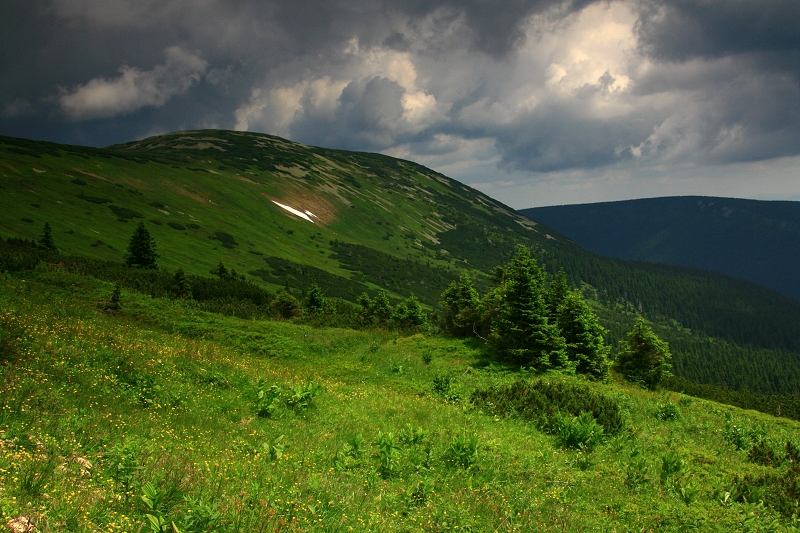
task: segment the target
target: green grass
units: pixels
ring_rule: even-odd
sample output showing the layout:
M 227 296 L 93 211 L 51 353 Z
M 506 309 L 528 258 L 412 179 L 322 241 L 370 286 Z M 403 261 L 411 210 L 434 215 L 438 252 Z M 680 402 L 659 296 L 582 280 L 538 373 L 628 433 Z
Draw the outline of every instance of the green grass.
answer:
M 784 472 L 752 461 L 748 449 L 737 450 L 729 437 L 732 424 L 777 443 L 800 440 L 799 424 L 680 395 L 653 393 L 619 383 L 595 384 L 560 375 L 543 376 L 549 383 L 588 387 L 617 401 L 622 408 L 625 429 L 603 439 L 591 450 L 560 447 L 558 434 L 545 433 L 523 419 L 479 410 L 466 401 L 475 389 L 510 385 L 526 374 L 486 364 L 480 344 L 423 335 L 399 338 L 387 332 L 316 329 L 284 322 L 251 321 L 205 313 L 190 302 L 157 299 L 122 290 L 122 310 L 109 314 L 99 310 L 114 286 L 84 276 L 44 270 L 0 278 L 2 331 L 12 333 L 0 371 L 0 511 L 4 522 L 24 516 L 42 530 L 89 531 L 151 531 L 148 516 L 160 516 L 185 531 L 275 531 L 688 531 L 790 531 L 794 522 L 769 501 L 746 503 L 736 481 Z M 277 403 L 269 416 L 258 416 L 258 385 L 278 387 Z M 310 384 L 320 388 L 308 406 L 292 399 Z M 434 377 L 449 375 L 447 395 L 434 393 Z M 679 413 L 664 421 L 665 402 Z
M 595 256 L 541 225 L 537 225 L 475 190 L 414 163 L 379 155 L 308 147 L 268 135 L 206 130 L 170 134 L 103 149 L 61 145 L 2 137 L 0 143 L 0 236 L 36 239 L 49 221 L 57 247 L 66 255 L 121 262 L 135 225 L 142 220 L 156 241 L 160 266 L 173 272 L 180 267 L 189 275 L 207 276 L 220 262 L 273 291 L 288 286 L 302 292 L 316 282 L 330 295 L 354 301 L 362 291 L 388 290 L 395 300 L 414 294 L 428 308 L 436 308 L 440 291 L 467 269 L 481 291 L 488 286 L 487 271 L 511 258 L 518 243 L 528 246 L 551 274 L 564 266 L 572 284 L 583 287 L 586 296 L 602 303 L 598 311 L 604 326 L 610 329 L 610 345 L 623 338 L 638 313 L 644 314 L 673 348 L 675 373 L 697 381 L 770 394 L 798 392 L 800 361 L 794 327 L 800 316 L 800 304 L 759 287 L 708 273 L 613 260 Z M 321 222 L 316 225 L 287 213 L 271 200 L 314 212 Z

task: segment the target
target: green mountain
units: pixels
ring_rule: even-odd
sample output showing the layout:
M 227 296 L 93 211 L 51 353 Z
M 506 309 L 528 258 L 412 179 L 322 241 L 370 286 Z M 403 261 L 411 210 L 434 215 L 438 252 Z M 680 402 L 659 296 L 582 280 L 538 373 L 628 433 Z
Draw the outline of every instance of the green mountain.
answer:
M 529 247 L 551 275 L 561 268 L 594 304 L 613 345 L 625 335 L 639 313 L 647 317 L 672 347 L 676 374 L 704 383 L 769 393 L 800 392 L 800 341 L 793 332 L 800 321 L 800 302 L 743 280 L 687 268 L 604 258 L 457 181 L 413 163 L 380 155 L 309 147 L 268 135 L 210 130 L 175 133 L 100 149 L 0 137 L 0 236 L 38 239 L 48 222 L 56 244 L 65 254 L 121 262 L 135 225 L 142 220 L 156 241 L 160 267 L 173 271 L 181 267 L 187 274 L 207 276 L 221 263 L 272 291 L 286 287 L 304 292 L 316 281 L 328 295 L 355 302 L 360 293 L 385 288 L 395 300 L 412 295 L 434 310 L 443 289 L 464 271 L 470 272 L 480 290 L 488 286 L 490 270 L 510 259 L 519 243 Z
M 800 300 L 800 278 L 797 274 L 797 266 L 800 261 L 800 202 L 751 200 L 709 197 L 688 196 L 644 199 L 577 205 L 567 205 L 526 209 L 519 211 L 532 219 L 554 228 L 577 243 L 599 254 L 614 257 L 688 266 L 719 272 L 759 283 Z
M 795 531 L 800 507 L 800 399 L 793 395 L 763 396 L 749 392 L 797 392 L 800 351 L 794 338 L 800 303 L 756 284 L 706 271 L 601 257 L 467 187 L 415 164 L 382 156 L 308 147 L 266 135 L 202 130 L 176 133 L 101 150 L 0 137 L 0 521 L 8 531 L 144 532 L 371 531 Z M 666 383 L 668 390 L 649 391 L 614 374 L 601 383 L 562 371 L 542 373 L 497 361 L 482 339 L 447 336 L 434 328 L 396 331 L 355 322 L 357 294 L 387 289 L 395 301 L 414 293 L 434 311 L 442 287 L 466 270 L 480 288 L 490 285 L 494 266 L 507 261 L 524 244 L 551 275 L 563 267 L 571 284 L 579 288 L 615 342 L 644 314 L 659 336 L 670 342 L 677 377 Z M 322 299 L 314 282 L 327 294 L 321 313 L 273 316 L 297 296 Z M 156 243 L 158 269 L 126 267 L 122 262 L 134 234 L 144 260 L 151 259 L 150 236 Z M 543 288 L 545 276 L 536 268 L 536 284 Z

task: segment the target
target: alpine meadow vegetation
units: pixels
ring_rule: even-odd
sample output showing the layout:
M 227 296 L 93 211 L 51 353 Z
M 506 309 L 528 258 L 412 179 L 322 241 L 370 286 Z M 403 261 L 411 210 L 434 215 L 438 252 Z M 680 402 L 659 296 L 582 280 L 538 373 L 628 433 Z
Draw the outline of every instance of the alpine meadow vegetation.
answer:
M 209 130 L 167 135 L 105 150 L 0 138 L 4 216 L 0 239 L 0 520 L 9 531 L 150 532 L 356 531 L 797 531 L 800 400 L 793 396 L 796 340 L 786 326 L 800 316 L 794 304 L 739 282 L 696 272 L 603 260 L 471 189 L 419 165 L 385 156 L 307 147 L 269 136 Z M 695 300 L 712 302 L 698 310 L 685 304 Z M 304 208 L 289 213 L 278 201 Z

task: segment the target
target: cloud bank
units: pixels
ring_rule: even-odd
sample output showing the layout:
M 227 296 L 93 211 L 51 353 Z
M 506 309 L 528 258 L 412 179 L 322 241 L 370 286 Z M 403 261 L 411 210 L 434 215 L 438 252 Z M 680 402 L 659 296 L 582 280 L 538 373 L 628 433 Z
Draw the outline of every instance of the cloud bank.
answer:
M 35 2 L 12 1 L 0 7 L 1 43 L 20 52 L 0 57 L 0 128 L 5 135 L 37 123 L 41 137 L 106 144 L 133 139 L 149 132 L 201 127 L 221 127 L 274 133 L 308 144 L 388 153 L 457 172 L 481 167 L 541 180 L 568 172 L 596 173 L 608 169 L 631 171 L 744 164 L 800 156 L 800 4 L 793 0 L 775 0 L 765 4 L 742 0 L 515 0 L 500 3 L 446 0 L 313 0 L 290 2 L 283 0 L 39 0 Z

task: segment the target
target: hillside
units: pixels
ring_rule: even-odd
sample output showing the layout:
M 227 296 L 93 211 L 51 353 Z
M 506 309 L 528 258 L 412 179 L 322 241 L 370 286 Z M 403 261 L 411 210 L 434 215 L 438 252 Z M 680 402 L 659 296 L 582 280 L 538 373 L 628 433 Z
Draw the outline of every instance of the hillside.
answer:
M 114 285 L 68 271 L 42 269 L 20 275 L 0 274 L 0 518 L 10 531 L 130 531 L 198 533 L 202 531 L 700 531 L 793 531 L 798 506 L 797 471 L 800 424 L 677 394 L 653 393 L 625 383 L 591 383 L 557 374 L 538 377 L 487 365 L 476 342 L 423 335 L 398 338 L 388 332 L 312 328 L 285 322 L 256 321 L 203 312 L 192 300 L 159 299 L 123 289 L 120 309 L 109 313 L 99 309 Z M 255 338 L 269 339 L 267 350 L 252 350 Z
M 752 200 L 688 196 L 681 197 L 656 198 L 589 204 L 544 207 L 520 210 L 522 214 L 553 228 L 582 246 L 599 254 L 614 257 L 688 266 L 715 271 L 756 282 L 800 300 L 800 278 L 797 274 L 797 266 L 800 261 L 800 202 Z
M 395 300 L 413 295 L 435 310 L 442 290 L 463 271 L 470 272 L 480 290 L 488 286 L 491 269 L 509 260 L 519 243 L 529 247 L 551 275 L 564 267 L 571 283 L 582 288 L 599 313 L 614 346 L 640 313 L 652 320 L 659 334 L 673 345 L 675 373 L 697 381 L 766 393 L 800 392 L 800 339 L 793 333 L 800 322 L 800 302 L 743 280 L 688 268 L 604 258 L 474 190 L 420 165 L 386 156 L 309 147 L 268 135 L 209 130 L 168 134 L 101 150 L 0 137 L 0 236 L 38 239 L 45 222 L 51 223 L 56 244 L 66 256 L 120 263 L 135 225 L 143 220 L 156 242 L 160 266 L 170 272 L 182 267 L 189 275 L 209 277 L 220 261 L 271 292 L 285 287 L 304 292 L 316 281 L 328 295 L 354 302 L 359 294 L 385 288 Z

